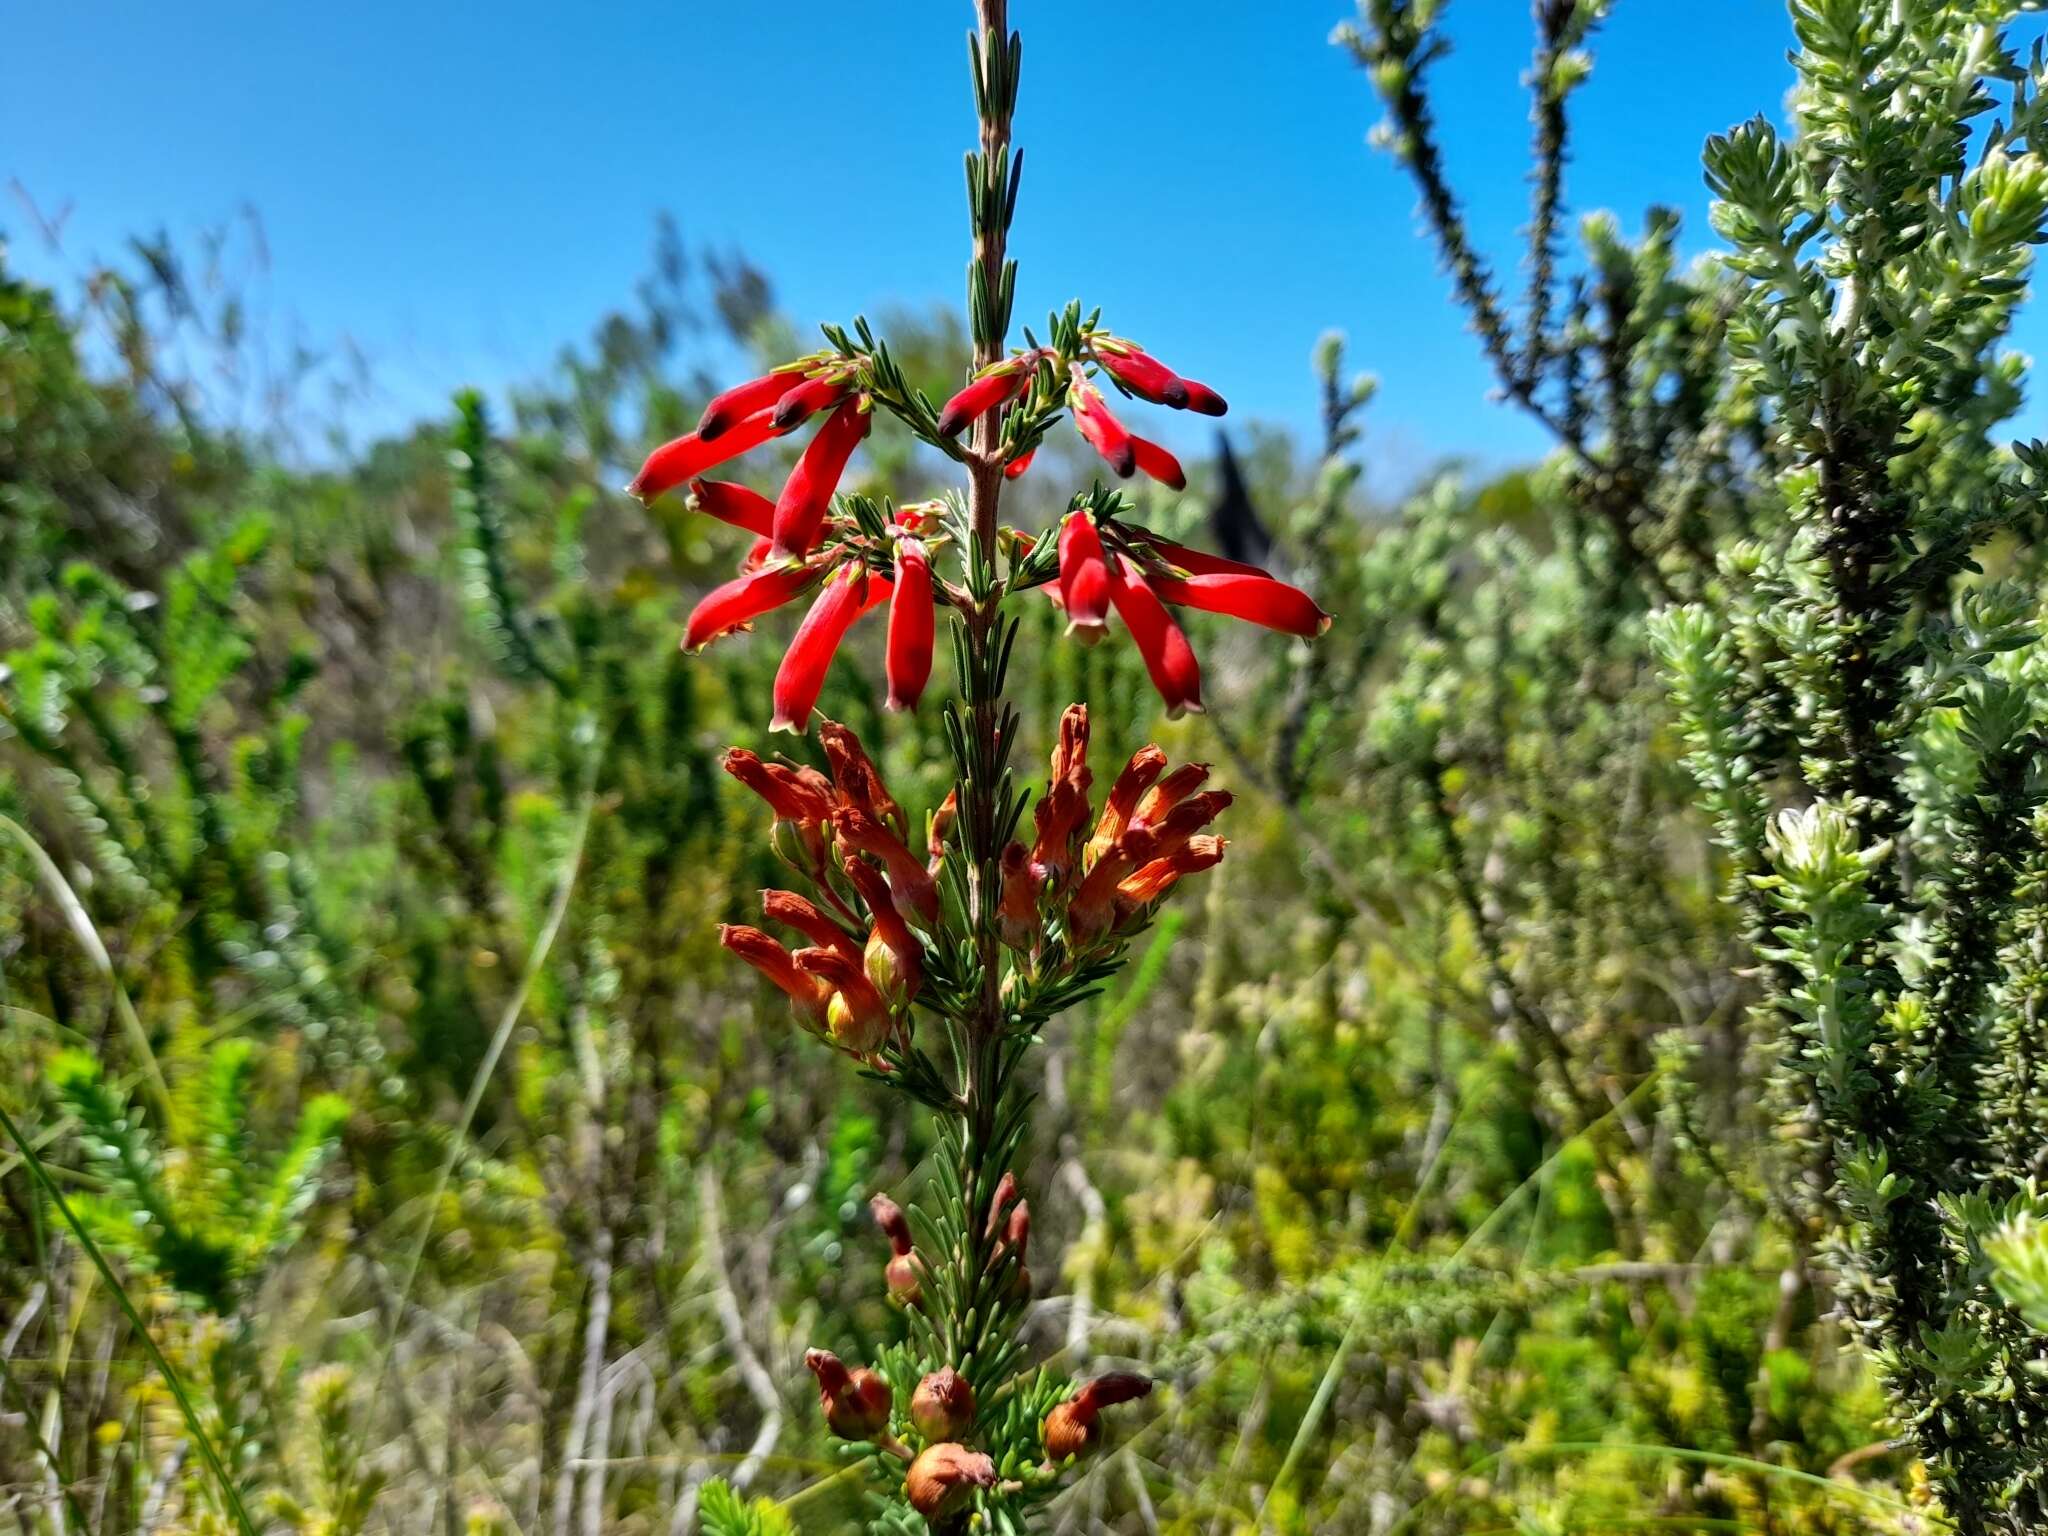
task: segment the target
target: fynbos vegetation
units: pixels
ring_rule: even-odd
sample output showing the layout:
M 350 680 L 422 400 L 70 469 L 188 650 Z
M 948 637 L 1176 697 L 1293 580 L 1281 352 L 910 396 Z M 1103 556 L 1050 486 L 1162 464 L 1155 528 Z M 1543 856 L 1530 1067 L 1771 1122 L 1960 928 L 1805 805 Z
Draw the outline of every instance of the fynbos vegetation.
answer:
M 662 231 L 651 278 L 548 378 L 348 456 L 303 453 L 305 393 L 229 398 L 251 335 L 232 283 L 153 241 L 67 296 L 0 274 L 0 1527 L 45 1533 L 1123 1532 L 2048 1531 L 2048 801 L 2041 539 L 2048 447 L 2021 440 L 2025 362 L 2006 348 L 2048 226 L 2048 73 L 2019 0 L 1793 0 L 1791 95 L 1743 125 L 1700 124 L 1712 229 L 1574 209 L 1569 168 L 1608 5 L 1536 0 L 1529 72 L 1526 244 L 1496 256 L 1468 224 L 1443 135 L 1444 0 L 1363 0 L 1330 60 L 1355 63 L 1501 398 L 1550 437 L 1543 462 L 1480 483 L 1442 472 L 1386 505 L 1365 491 L 1374 389 L 1333 334 L 1314 349 L 1320 440 L 1263 432 L 1082 303 L 1021 321 L 1008 242 L 1038 209 L 1011 132 L 1033 17 L 984 0 L 972 12 L 965 314 L 897 312 L 800 337 L 763 272 Z M 1074 111 L 1117 62 L 1033 64 L 1028 97 Z M 1173 357 L 1229 387 L 1232 357 Z M 1196 458 L 1215 417 L 1237 452 Z

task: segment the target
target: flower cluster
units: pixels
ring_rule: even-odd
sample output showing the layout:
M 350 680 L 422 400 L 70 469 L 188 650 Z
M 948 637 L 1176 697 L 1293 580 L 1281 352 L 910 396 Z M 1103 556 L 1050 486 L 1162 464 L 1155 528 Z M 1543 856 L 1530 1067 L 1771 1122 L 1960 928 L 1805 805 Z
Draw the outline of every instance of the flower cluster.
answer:
M 997 1463 L 989 1453 L 969 1448 L 977 1425 L 977 1397 L 970 1379 L 949 1363 L 925 1372 L 910 1397 L 904 1424 L 895 1424 L 895 1395 L 885 1378 L 872 1368 L 848 1366 L 832 1353 L 814 1348 L 803 1357 L 818 1383 L 821 1408 L 828 1429 L 840 1439 L 869 1443 L 907 1464 L 903 1487 L 906 1501 L 929 1520 L 939 1521 L 963 1508 L 977 1490 L 997 1486 Z M 1150 1394 L 1152 1380 L 1136 1373 L 1116 1372 L 1092 1379 L 1049 1408 L 1038 1427 L 1044 1472 L 1095 1450 L 1103 1437 L 1099 1410 Z M 1002 1293 L 1014 1300 L 1028 1295 L 1030 1283 L 1025 1261 L 1030 1229 L 1029 1207 L 1013 1174 L 1003 1174 L 987 1209 L 984 1234 L 991 1242 L 987 1264 Z M 924 1265 L 915 1253 L 904 1213 L 888 1196 L 877 1194 L 870 1206 L 893 1251 L 883 1274 L 893 1301 L 919 1307 L 919 1279 Z
M 1104 376 L 1130 396 L 1175 408 L 1221 416 L 1226 404 L 1212 388 L 1178 374 L 1129 340 L 1077 325 L 1065 347 L 1032 346 L 986 368 L 936 412 L 908 409 L 876 385 L 874 360 L 861 354 L 815 353 L 725 392 L 709 404 L 696 431 L 655 449 L 628 490 L 647 501 L 687 485 L 691 507 L 754 536 L 737 576 L 702 598 L 686 621 L 683 645 L 693 651 L 807 594 L 811 604 L 774 679 L 772 729 L 806 730 L 832 660 L 852 628 L 865 614 L 888 607 L 885 670 L 890 710 L 914 709 L 931 677 L 936 606 L 961 599 L 933 577 L 932 554 L 947 539 L 937 504 L 910 505 L 871 519 L 833 509 L 833 495 L 878 406 L 894 408 L 921 434 L 946 448 L 979 419 L 1002 412 L 1005 473 L 1021 473 L 1059 408 L 1070 410 L 1079 433 L 1121 477 L 1140 471 L 1177 490 L 1186 486 L 1182 466 L 1164 447 L 1129 431 L 1110 410 L 1095 379 Z M 1105 633 L 1113 610 L 1135 642 L 1171 715 L 1202 708 L 1199 665 L 1172 608 L 1217 612 L 1297 636 L 1314 637 L 1329 620 L 1308 596 L 1256 567 L 1201 553 L 1112 520 L 1099 496 L 1068 514 L 1058 533 L 1058 585 L 1050 589 L 1078 640 L 1091 644 Z M 702 478 L 706 472 L 820 415 L 825 416 L 774 500 L 742 484 Z M 1021 556 L 1036 541 L 1009 529 L 1005 542 Z
M 722 924 L 719 941 L 784 991 L 799 1022 L 849 1054 L 878 1065 L 878 1055 L 888 1043 L 909 1044 L 911 1003 L 923 982 L 924 948 L 917 929 L 932 930 L 939 918 L 938 868 L 952 812 L 950 798 L 928 828 L 929 859 L 910 851 L 907 819 L 853 730 L 828 720 L 819 727 L 829 771 L 765 760 L 737 747 L 724 757 L 725 770 L 761 797 L 773 812 L 777 851 L 814 891 L 817 899 L 787 889 L 762 892 L 764 919 L 808 941 L 794 952 L 762 928 Z
M 1097 815 L 1089 802 L 1093 776 L 1087 762 L 1089 719 L 1086 706 L 1075 704 L 1063 714 L 1047 789 L 1035 807 L 1033 842 L 1013 841 L 1004 848 L 998 922 L 1002 940 L 1030 968 L 1056 943 L 1070 960 L 1131 929 L 1183 877 L 1212 867 L 1222 859 L 1227 840 L 1202 831 L 1234 798 L 1227 790 L 1199 790 L 1209 773 L 1208 764 L 1188 763 L 1168 774 L 1166 754 L 1154 744 L 1139 749 L 1119 772 Z
M 1170 718 L 1202 710 L 1200 665 L 1184 631 L 1169 609 L 1177 606 L 1220 614 L 1301 638 L 1314 638 L 1327 629 L 1331 619 L 1306 593 L 1254 566 L 1193 550 L 1087 506 L 1068 511 L 1057 531 L 1058 580 L 1047 592 L 1067 617 L 1069 634 L 1091 646 L 1106 633 L 1109 613 L 1115 611 L 1137 647 Z
M 1153 403 L 1219 417 L 1228 410 L 1223 397 L 1208 386 L 1179 375 L 1131 341 L 1091 329 L 1082 333 L 1071 355 L 1052 347 L 1029 347 L 989 366 L 946 402 L 938 416 L 937 429 L 942 438 L 956 437 L 974 422 L 1024 396 L 1042 371 L 1053 383 L 1048 395 L 1063 394 L 1078 432 L 1120 478 L 1140 471 L 1175 490 L 1185 489 L 1186 476 L 1178 460 L 1160 444 L 1131 433 L 1110 410 L 1087 368 L 1095 364 L 1125 393 Z M 1036 434 L 1017 438 L 1007 457 L 1006 472 L 1013 478 L 1024 471 L 1035 451 Z

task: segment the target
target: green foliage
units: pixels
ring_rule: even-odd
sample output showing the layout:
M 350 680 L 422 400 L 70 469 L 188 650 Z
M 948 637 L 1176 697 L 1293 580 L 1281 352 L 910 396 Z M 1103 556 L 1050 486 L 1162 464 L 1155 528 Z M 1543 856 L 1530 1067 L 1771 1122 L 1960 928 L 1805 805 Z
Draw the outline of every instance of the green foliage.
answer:
M 713 1478 L 700 1489 L 699 1512 L 707 1536 L 792 1536 L 795 1528 L 771 1500 L 764 1498 L 747 1501 L 722 1479 Z
M 78 914 L 13 843 L 0 856 L 0 1099 L 109 1268 L 103 1277 L 16 1146 L 0 1147 L 0 1464 L 28 1529 L 220 1531 L 236 1499 L 292 1531 L 639 1532 L 917 1531 L 883 1462 L 828 1438 L 796 1361 L 812 1342 L 876 1364 L 894 1385 L 896 1437 L 922 1370 L 960 1353 L 986 1400 L 977 1432 L 1015 1486 L 984 1518 L 1159 1531 L 2040 1530 L 2048 1200 L 2048 833 L 2039 531 L 2048 446 L 2000 446 L 2026 377 L 2005 346 L 2047 212 L 2039 70 L 1997 2 L 1804 0 L 1790 8 L 1797 81 L 1783 129 L 1757 118 L 1707 144 L 1716 253 L 1690 265 L 1673 215 L 1567 217 L 1572 101 L 1589 80 L 1604 5 L 1539 4 L 1530 62 L 1531 208 L 1518 295 L 1464 225 L 1436 127 L 1444 4 L 1370 0 L 1339 38 L 1387 104 L 1386 129 L 1503 393 L 1551 432 L 1554 455 L 1487 483 L 1438 474 L 1382 507 L 1362 489 L 1372 386 L 1333 335 L 1315 349 L 1321 441 L 1255 432 L 1236 447 L 1278 566 L 1341 618 L 1315 648 L 1189 626 L 1210 670 L 1211 715 L 1164 725 L 1127 647 L 1062 645 L 1050 604 L 1018 614 L 1009 761 L 1043 760 L 1042 720 L 1084 698 L 1104 757 L 1154 738 L 1236 789 L 1230 862 L 1130 950 L 1128 971 L 1022 1001 L 1050 1065 L 1028 1137 L 1005 1120 L 998 1152 L 1049 1171 L 1033 1198 L 1033 1304 L 941 1266 L 932 1287 L 989 1294 L 970 1322 L 885 1306 L 869 1194 L 899 1192 L 927 1253 L 967 1252 L 959 1134 L 832 1070 L 710 938 L 781 876 L 716 748 L 773 746 L 757 719 L 785 625 L 751 646 L 678 657 L 675 592 L 718 579 L 702 519 L 614 494 L 635 446 L 684 429 L 715 384 L 698 344 L 798 351 L 760 273 L 662 237 L 649 283 L 543 380 L 323 470 L 211 424 L 149 264 L 99 281 L 90 316 L 0 270 L 0 809 L 50 854 Z M 872 659 L 852 647 L 820 708 L 857 726 L 908 804 L 944 795 L 945 726 L 876 712 Z M 1047 1474 L 1036 1426 L 1074 1379 L 1114 1364 L 1161 1382 L 1087 1465 Z M 944 390 L 968 352 L 959 323 L 900 316 L 888 358 L 907 400 Z M 875 499 L 929 493 L 930 458 L 879 430 L 854 478 Z M 1149 527 L 1199 543 L 1215 477 L 1194 465 L 1190 492 L 1136 496 Z M 118 983 L 170 1088 L 160 1106 L 113 1000 Z M 79 336 L 95 318 L 117 339 L 105 368 Z M 1009 296 L 976 279 L 984 324 Z
M 2038 1476 L 2045 1452 L 2038 1348 L 2000 1303 L 1983 1256 L 1991 1203 L 2031 1197 L 2039 1122 L 2022 1132 L 1985 1087 L 2029 1082 L 2031 1051 L 1997 1015 L 2008 984 L 2000 947 L 2025 943 L 2021 872 L 2037 857 L 2039 696 L 2032 688 L 2038 595 L 2029 586 L 1977 584 L 1978 551 L 2033 521 L 2033 491 L 1989 436 L 2017 400 L 2018 366 L 1997 356 L 2048 213 L 2048 176 L 2033 150 L 2040 110 L 1997 8 L 1923 3 L 1884 19 L 1853 4 L 1798 4 L 1794 140 L 1759 119 L 1709 143 L 1705 160 L 1736 285 L 1730 369 L 1759 412 L 1759 443 L 1785 522 L 1784 536 L 1732 552 L 1705 602 L 1665 617 L 1660 635 L 1701 780 L 1758 911 L 1759 953 L 1777 969 L 1762 1027 L 1782 1030 L 1786 1113 L 1809 1139 L 1802 1191 L 1837 1218 L 1846 1292 L 1895 1400 L 1963 1529 L 2029 1529 L 2048 1514 Z M 2011 115 L 1974 142 L 1966 128 L 2011 83 Z M 1772 814 L 1789 785 L 1812 800 Z
M 97 1230 L 102 1247 L 162 1276 L 174 1287 L 213 1311 L 229 1312 L 298 1238 L 306 1211 L 317 1193 L 322 1166 L 334 1151 L 350 1107 L 338 1094 L 317 1094 L 305 1104 L 281 1152 L 266 1158 L 253 1141 L 247 1090 L 254 1048 L 245 1040 L 219 1043 L 190 1079 L 175 1131 L 189 1133 L 174 1160 L 164 1157 L 160 1142 L 120 1092 L 107 1082 L 96 1058 L 80 1050 L 60 1051 L 46 1067 L 51 1087 L 74 1121 L 75 1134 L 86 1157 L 104 1170 L 105 1192 L 75 1198 L 73 1203 Z

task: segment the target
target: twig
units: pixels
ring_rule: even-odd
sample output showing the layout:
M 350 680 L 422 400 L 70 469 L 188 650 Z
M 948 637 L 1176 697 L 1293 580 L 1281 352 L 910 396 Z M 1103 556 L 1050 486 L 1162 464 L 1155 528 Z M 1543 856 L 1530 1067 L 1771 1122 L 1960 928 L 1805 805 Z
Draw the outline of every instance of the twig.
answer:
M 720 1192 L 715 1172 L 707 1166 L 701 1171 L 699 1183 L 706 1260 L 710 1268 L 714 1307 L 743 1383 L 762 1412 L 762 1423 L 750 1448 L 730 1480 L 735 1489 L 746 1490 L 779 1437 L 783 1419 L 782 1405 L 773 1381 L 747 1339 L 739 1306 L 730 1281 L 723 1239 Z

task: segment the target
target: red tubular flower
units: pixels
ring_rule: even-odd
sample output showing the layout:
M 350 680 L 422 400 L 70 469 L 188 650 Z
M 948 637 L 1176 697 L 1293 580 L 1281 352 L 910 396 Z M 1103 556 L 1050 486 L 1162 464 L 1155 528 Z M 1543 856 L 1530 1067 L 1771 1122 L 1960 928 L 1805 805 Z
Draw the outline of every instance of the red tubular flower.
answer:
M 1104 338 L 1097 340 L 1091 348 L 1096 361 L 1121 385 L 1140 399 L 1178 409 L 1187 406 L 1188 394 L 1185 382 L 1169 368 L 1131 343 Z
M 1222 860 L 1227 844 L 1224 838 L 1205 835 L 1190 838 L 1172 854 L 1150 860 L 1117 886 L 1118 905 L 1126 909 L 1146 905 L 1159 899 L 1184 876 L 1211 868 Z
M 880 1374 L 863 1367 L 849 1371 L 833 1353 L 813 1348 L 805 1354 L 804 1363 L 818 1381 L 821 1404 L 828 1427 L 837 1436 L 851 1440 L 869 1440 L 886 1431 L 893 1398 L 891 1390 Z
M 1156 838 L 1153 856 L 1155 860 L 1171 856 L 1234 801 L 1234 794 L 1224 790 L 1214 790 L 1191 796 L 1177 804 L 1151 828 Z
M 1118 476 L 1128 478 L 1138 465 L 1130 434 L 1109 410 L 1099 389 L 1084 379 L 1076 368 L 1068 399 L 1076 427 L 1082 436 L 1101 456 Z
M 1091 515 L 1077 510 L 1066 515 L 1059 532 L 1059 596 L 1068 621 L 1069 633 L 1075 633 L 1086 643 L 1093 644 L 1106 630 L 1109 601 L 1110 582 L 1106 556 Z
M 882 874 L 863 859 L 850 856 L 842 861 L 844 870 L 871 915 L 872 929 L 863 952 L 863 967 L 871 983 L 892 1004 L 899 1005 L 915 995 L 922 983 L 922 946 L 899 912 Z
M 1182 712 L 1202 712 L 1200 667 L 1186 637 L 1135 564 L 1120 554 L 1110 568 L 1110 597 L 1139 651 L 1151 678 L 1166 705 L 1168 718 L 1177 718 Z
M 772 412 L 772 420 L 778 429 L 784 431 L 792 430 L 810 417 L 839 403 L 850 389 L 850 383 L 844 373 L 829 373 L 815 377 L 800 379 L 777 400 Z
M 1035 455 L 1035 448 L 1027 450 L 1007 463 L 1004 470 L 1006 479 L 1016 479 L 1025 473 Z
M 830 988 L 799 965 L 788 949 L 763 930 L 744 925 L 719 925 L 718 936 L 722 945 L 752 966 L 789 997 L 800 1019 L 812 1028 L 825 1024 Z
M 814 436 L 791 473 L 775 505 L 772 523 L 773 555 L 778 559 L 796 558 L 808 553 L 816 544 L 826 518 L 832 496 L 853 451 L 868 430 L 871 418 L 858 396 L 841 405 Z
M 750 625 L 753 620 L 796 598 L 817 579 L 817 568 L 797 563 L 748 572 L 714 589 L 694 607 L 687 620 L 681 647 L 686 651 L 694 651 L 727 634 Z
M 1173 569 L 1150 576 L 1153 586 L 1166 601 L 1232 617 L 1303 638 L 1313 638 L 1327 629 L 1332 620 L 1307 594 L 1255 566 L 1198 551 L 1153 535 L 1146 535 L 1148 548 Z
M 793 769 L 784 764 L 763 762 L 754 752 L 734 747 L 726 752 L 722 765 L 725 771 L 762 798 L 769 806 L 777 819 L 804 824 L 818 824 L 828 818 L 831 810 L 829 786 L 820 786 L 802 770 Z
M 907 911 L 928 929 L 937 921 L 939 902 L 937 883 L 922 862 L 916 858 L 894 832 L 868 812 L 856 806 L 842 805 L 834 809 L 831 819 L 834 831 L 845 847 L 878 859 L 888 872 L 891 894 L 898 911 Z
M 801 734 L 806 728 L 833 658 L 851 625 L 872 606 L 887 598 L 890 584 L 855 566 L 841 566 L 827 580 L 794 637 L 774 680 L 772 730 L 786 730 Z
M 745 486 L 731 482 L 697 479 L 690 484 L 689 506 L 732 526 L 764 538 L 770 533 L 773 505 L 767 498 Z
M 834 721 L 820 721 L 819 735 L 832 785 L 842 803 L 853 805 L 886 822 L 902 833 L 907 829 L 907 820 L 901 807 L 891 795 L 879 770 L 867 753 L 857 734 L 849 727 Z
M 713 443 L 694 433 L 671 441 L 653 450 L 626 491 L 645 504 L 718 465 L 747 452 L 778 434 L 767 411 L 748 417 L 723 434 Z
M 1002 882 L 997 915 L 999 935 L 1006 945 L 1027 955 L 1035 948 L 1039 935 L 1038 894 L 1041 882 L 1033 868 L 1029 853 L 1021 842 L 1010 842 L 1001 855 Z
M 800 376 L 787 370 L 774 372 L 738 385 L 716 396 L 707 406 L 699 421 L 696 436 L 707 443 L 722 436 L 728 429 L 741 420 L 771 409 Z
M 1183 578 L 1160 574 L 1150 578 L 1156 591 L 1166 602 L 1236 618 L 1265 628 L 1305 638 L 1314 638 L 1327 630 L 1333 620 L 1304 591 L 1265 574 L 1207 573 Z
M 868 979 L 860 959 L 826 948 L 805 948 L 792 957 L 799 968 L 826 983 L 830 993 L 825 1014 L 825 1027 L 835 1045 L 853 1055 L 870 1056 L 887 1043 L 894 1021 L 892 1009 Z
M 1186 477 L 1183 469 L 1176 457 L 1162 446 L 1147 439 L 1133 435 L 1129 440 L 1136 467 L 1149 477 L 1175 490 L 1185 490 Z
M 1146 530 L 1138 529 L 1151 552 L 1172 569 L 1171 574 L 1269 576 L 1268 572 L 1257 566 L 1192 548 L 1161 537 Z
M 1085 705 L 1071 705 L 1062 716 L 1058 743 L 1053 753 L 1048 788 L 1034 810 L 1036 841 L 1030 857 L 1034 875 L 1057 887 L 1075 867 L 1075 840 L 1089 812 L 1089 793 L 1093 779 L 1087 764 L 1088 716 Z
M 1077 941 L 1093 940 L 1108 928 L 1115 914 L 1119 884 L 1151 856 L 1154 840 L 1150 832 L 1143 829 L 1130 829 L 1097 858 L 1075 892 L 1068 909 L 1067 928 Z
M 763 912 L 767 920 L 799 932 L 814 945 L 834 950 L 850 958 L 858 959 L 860 952 L 857 941 L 811 901 L 798 893 L 779 889 L 762 891 Z
M 1134 754 L 1113 783 L 1094 831 L 1084 852 L 1084 865 L 1091 867 L 1101 855 L 1122 836 L 1142 798 L 1165 769 L 1167 758 L 1157 745 L 1147 745 Z
M 896 540 L 894 590 L 890 607 L 885 663 L 888 696 L 885 707 L 892 712 L 914 709 L 931 675 L 935 632 L 935 610 L 929 557 L 922 540 L 905 534 Z
M 1183 377 L 1182 382 L 1187 392 L 1186 408 L 1200 414 L 1219 417 L 1227 413 L 1227 403 L 1221 395 L 1206 385 Z
M 1070 704 L 1062 714 L 1058 738 L 1050 756 L 1050 778 L 1054 784 L 1071 783 L 1084 803 L 1092 781 L 1087 762 L 1090 717 L 1086 704 Z
M 1195 791 L 1209 777 L 1210 765 L 1191 761 L 1169 774 L 1139 801 L 1130 819 L 1132 829 L 1156 829 L 1180 802 Z
M 1030 385 L 1035 359 L 1020 358 L 1006 359 L 985 370 L 946 402 L 938 416 L 937 429 L 941 436 L 954 437 L 975 421 L 1019 396 Z

